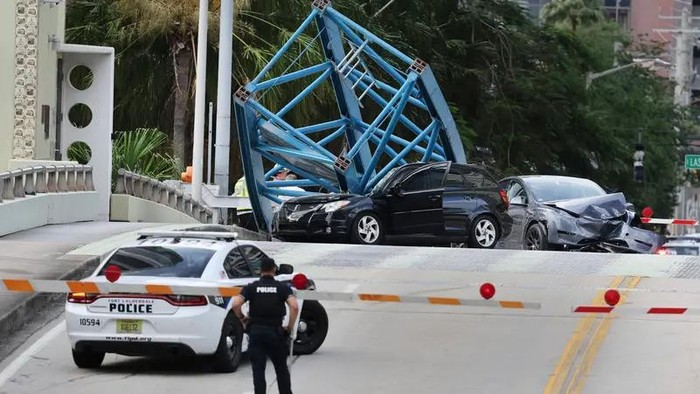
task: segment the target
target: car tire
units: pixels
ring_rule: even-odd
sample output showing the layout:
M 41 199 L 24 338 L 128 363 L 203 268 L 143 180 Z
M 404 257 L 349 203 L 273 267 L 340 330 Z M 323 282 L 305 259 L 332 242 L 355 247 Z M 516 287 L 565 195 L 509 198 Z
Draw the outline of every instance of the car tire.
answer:
M 500 234 L 499 233 L 499 228 L 495 218 L 489 215 L 481 215 L 472 221 L 472 223 L 468 241 L 469 246 L 473 248 L 490 249 L 494 248 L 498 242 Z
M 528 227 L 523 240 L 523 249 L 528 250 L 547 250 L 548 246 L 547 237 L 547 231 L 545 227 L 540 223 L 534 223 Z
M 323 343 L 327 335 L 329 324 L 328 316 L 324 307 L 318 301 L 312 300 L 304 301 L 300 315 L 300 321 L 293 347 L 293 353 L 297 355 L 308 355 L 314 353 Z
M 371 212 L 364 212 L 357 215 L 353 223 L 351 237 L 352 242 L 359 244 L 372 245 L 381 244 L 384 238 L 384 227 L 380 218 L 375 214 Z
M 99 368 L 104 360 L 105 354 L 104 352 L 96 352 L 88 350 L 80 350 L 80 351 L 73 349 L 72 352 L 73 359 L 75 364 L 80 368 L 90 369 Z
M 224 321 L 218 346 L 216 352 L 211 359 L 211 363 L 214 370 L 221 373 L 230 373 L 236 371 L 241 361 L 242 354 L 243 328 L 241 323 L 233 314 L 229 313 Z

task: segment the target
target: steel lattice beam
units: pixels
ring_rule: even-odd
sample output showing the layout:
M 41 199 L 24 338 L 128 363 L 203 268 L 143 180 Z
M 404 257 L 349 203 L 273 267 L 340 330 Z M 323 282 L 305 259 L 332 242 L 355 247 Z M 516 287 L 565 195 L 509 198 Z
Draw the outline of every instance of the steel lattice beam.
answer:
M 466 156 L 455 124 L 446 101 L 429 66 L 419 59 L 411 58 L 334 9 L 328 0 L 313 0 L 311 12 L 289 39 L 252 81 L 237 91 L 233 97 L 244 172 L 254 214 L 259 228 L 269 231 L 273 213 L 273 203 L 279 203 L 285 198 L 308 193 L 284 188 L 291 186 L 304 187 L 319 187 L 329 192 L 346 192 L 364 194 L 394 167 L 406 163 L 411 154 L 418 154 L 421 161 L 446 160 L 465 163 Z M 329 84 L 335 94 L 340 118 L 317 124 L 292 125 L 284 118 L 303 100 L 324 84 Z M 314 21 L 317 29 L 313 34 L 325 57 L 324 62 L 304 68 L 289 66 L 285 72 L 274 76 L 269 75 L 303 34 L 308 35 Z M 275 111 L 266 108 L 259 99 L 270 89 L 279 88 L 290 82 L 310 77 L 314 78 L 296 97 Z M 274 181 L 269 179 L 283 167 L 291 169 L 303 179 L 295 181 Z M 364 112 L 363 101 L 380 106 L 379 115 Z M 329 145 L 342 137 L 345 148 L 340 152 L 333 152 Z M 273 162 L 272 168 L 265 172 L 265 161 Z M 415 118 L 415 112 L 422 112 L 421 119 Z M 390 54 L 385 59 L 380 53 Z

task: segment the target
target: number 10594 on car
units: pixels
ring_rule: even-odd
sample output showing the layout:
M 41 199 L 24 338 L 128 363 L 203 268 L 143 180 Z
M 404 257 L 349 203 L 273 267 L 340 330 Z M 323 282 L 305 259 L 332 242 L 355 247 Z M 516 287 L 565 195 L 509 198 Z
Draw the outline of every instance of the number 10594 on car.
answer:
M 79 324 L 82 326 L 100 326 L 100 320 L 98 319 L 84 318 L 80 318 L 79 320 Z

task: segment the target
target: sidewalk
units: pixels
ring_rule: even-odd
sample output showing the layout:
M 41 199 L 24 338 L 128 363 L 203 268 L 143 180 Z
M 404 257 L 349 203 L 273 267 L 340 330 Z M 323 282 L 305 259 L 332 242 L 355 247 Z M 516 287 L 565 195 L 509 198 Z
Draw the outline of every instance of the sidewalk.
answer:
M 163 224 L 110 222 L 86 222 L 69 224 L 45 226 L 0 237 L 0 278 L 69 279 L 80 279 L 88 275 L 96 267 L 100 255 L 105 253 L 118 245 L 120 241 L 135 237 L 136 231 L 144 228 L 163 227 Z M 6 344 L 7 333 L 15 333 L 21 330 L 43 306 L 47 305 L 59 295 L 24 293 L 0 293 L 0 334 L 0 347 Z

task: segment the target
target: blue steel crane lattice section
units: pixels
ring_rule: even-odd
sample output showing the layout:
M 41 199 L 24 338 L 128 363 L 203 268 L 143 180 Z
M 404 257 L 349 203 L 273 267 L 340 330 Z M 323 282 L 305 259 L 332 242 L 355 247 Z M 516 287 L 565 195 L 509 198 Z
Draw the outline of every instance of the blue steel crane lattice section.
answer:
M 234 102 L 237 126 L 246 182 L 257 225 L 261 230 L 269 231 L 275 206 L 288 198 L 318 192 L 347 193 L 365 194 L 393 168 L 409 161 L 449 160 L 461 163 L 466 162 L 466 156 L 453 118 L 430 67 L 423 61 L 409 57 L 334 9 L 328 0 L 313 0 L 311 12 L 298 28 L 255 78 L 235 93 Z M 287 115 L 302 101 L 325 84 L 330 84 L 336 99 L 340 118 L 316 124 L 292 125 Z M 299 66 L 298 61 L 311 44 L 307 44 L 282 74 L 269 76 L 295 43 L 301 43 L 315 21 L 317 31 L 313 41 L 321 45 L 324 61 L 305 68 Z M 262 104 L 262 98 L 267 91 L 304 78 L 314 78 L 297 96 L 276 111 Z M 286 167 L 300 176 L 300 180 L 271 180 L 272 175 Z M 375 110 L 367 109 L 372 104 Z

